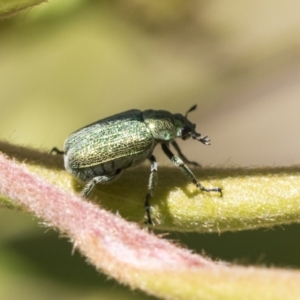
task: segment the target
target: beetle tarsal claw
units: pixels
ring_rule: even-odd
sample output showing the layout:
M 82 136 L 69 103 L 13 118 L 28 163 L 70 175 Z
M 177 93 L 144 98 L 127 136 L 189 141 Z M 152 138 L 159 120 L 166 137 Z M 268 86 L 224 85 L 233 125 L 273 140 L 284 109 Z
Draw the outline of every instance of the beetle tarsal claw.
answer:
M 211 140 L 207 137 L 209 136 L 203 136 L 205 137 L 201 137 L 200 140 L 203 144 L 208 145 L 210 145 Z
M 211 140 L 207 137 L 209 136 L 206 136 L 202 137 L 201 134 L 197 133 L 193 133 L 192 136 L 192 138 L 197 140 L 201 142 L 206 145 L 210 145 Z
M 220 193 L 220 197 L 223 197 L 223 193 L 222 188 L 217 187 L 215 188 L 206 188 L 200 184 L 198 186 L 201 191 L 210 192 L 216 192 Z

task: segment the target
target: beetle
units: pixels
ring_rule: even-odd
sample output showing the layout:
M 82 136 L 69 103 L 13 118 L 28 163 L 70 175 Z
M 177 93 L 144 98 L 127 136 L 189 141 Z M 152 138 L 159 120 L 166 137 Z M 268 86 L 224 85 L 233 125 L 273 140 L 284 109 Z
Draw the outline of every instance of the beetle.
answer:
M 199 166 L 197 163 L 189 161 L 181 151 L 175 139 L 178 138 L 185 140 L 190 137 L 206 145 L 210 145 L 210 141 L 207 136 L 201 136 L 201 134 L 196 132 L 196 124 L 191 123 L 186 116 L 197 108 L 195 104 L 186 113 L 184 117 L 182 114 L 173 114 L 167 111 L 150 109 L 142 111 L 134 109 L 119 113 L 88 125 L 76 131 L 69 136 L 64 143 L 64 150 L 61 151 L 55 147 L 50 151 L 64 155 L 64 165 L 67 171 L 86 183 L 82 191 L 82 196 L 86 198 L 97 183 L 108 183 L 116 179 L 124 169 L 137 165 L 148 159 L 151 163 L 151 167 L 147 193 L 144 205 L 148 224 L 153 225 L 150 209 L 150 200 L 153 195 L 157 180 L 157 162 L 152 152 L 157 144 L 161 144 L 162 150 L 175 166 L 179 167 L 192 183 L 202 191 L 209 192 L 219 192 L 222 197 L 222 189 L 218 187 L 208 188 L 204 187 L 196 178 L 187 165 L 188 164 Z M 174 155 L 169 146 L 170 144 L 174 147 L 179 156 Z

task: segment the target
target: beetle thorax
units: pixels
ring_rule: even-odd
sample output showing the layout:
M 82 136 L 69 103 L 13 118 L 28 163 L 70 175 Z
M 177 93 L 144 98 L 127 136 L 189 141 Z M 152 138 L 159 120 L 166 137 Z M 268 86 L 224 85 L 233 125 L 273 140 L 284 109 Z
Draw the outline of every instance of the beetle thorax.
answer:
M 176 126 L 175 118 L 174 120 L 174 115 L 167 111 L 159 110 L 145 110 L 144 112 L 143 110 L 143 115 L 144 121 L 148 128 L 151 132 L 153 136 L 153 138 L 159 142 L 167 142 L 172 140 L 179 136 L 180 136 L 181 133 Z

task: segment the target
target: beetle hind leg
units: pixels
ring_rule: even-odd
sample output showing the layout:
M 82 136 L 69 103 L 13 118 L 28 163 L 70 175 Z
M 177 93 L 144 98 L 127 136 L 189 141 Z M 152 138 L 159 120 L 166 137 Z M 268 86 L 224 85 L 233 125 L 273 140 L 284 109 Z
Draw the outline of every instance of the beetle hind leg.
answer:
M 150 225 L 154 225 L 153 224 L 151 217 L 151 210 L 150 199 L 152 198 L 155 188 L 157 184 L 157 163 L 155 158 L 152 154 L 149 159 L 151 163 L 151 169 L 148 186 L 148 192 L 146 196 L 145 205 L 144 203 L 147 217 L 147 219 L 146 223 Z
M 61 150 L 60 151 L 57 147 L 53 147 L 50 152 L 50 154 L 56 154 L 63 155 L 65 152 Z
M 163 151 L 172 162 L 175 166 L 179 167 L 182 172 L 202 191 L 211 192 L 219 192 L 221 197 L 222 197 L 222 189 L 218 187 L 212 188 L 206 188 L 198 181 L 193 173 L 187 166 L 183 161 L 182 159 L 174 155 L 169 148 L 167 144 L 162 144 L 162 147 Z
M 81 196 L 85 198 L 87 198 L 90 193 L 95 186 L 96 184 L 103 183 L 108 183 L 114 180 L 120 175 L 121 171 L 122 170 L 117 170 L 115 174 L 111 175 L 104 175 L 95 177 L 88 182 L 84 187 L 81 193 Z

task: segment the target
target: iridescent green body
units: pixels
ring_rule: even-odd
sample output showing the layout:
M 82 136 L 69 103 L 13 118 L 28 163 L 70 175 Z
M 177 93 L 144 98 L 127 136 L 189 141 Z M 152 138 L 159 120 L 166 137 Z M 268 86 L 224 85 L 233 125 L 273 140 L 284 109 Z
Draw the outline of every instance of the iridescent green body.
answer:
M 140 163 L 150 156 L 156 144 L 149 129 L 146 125 L 143 120 L 141 111 L 137 110 L 131 110 L 126 112 L 104 119 L 80 129 L 69 136 L 65 143 L 64 149 L 65 155 L 65 166 L 67 170 L 75 175 L 83 181 L 89 180 L 96 176 L 107 175 L 113 176 L 117 170 L 122 170 Z
M 83 181 L 88 181 L 82 193 L 86 198 L 97 183 L 107 183 L 117 178 L 122 170 L 139 164 L 148 159 L 151 163 L 151 171 L 145 205 L 147 216 L 147 223 L 152 224 L 150 213 L 150 198 L 152 197 L 157 180 L 157 164 L 155 158 L 152 153 L 156 145 L 160 143 L 164 152 L 176 166 L 178 166 L 183 172 L 200 190 L 209 192 L 212 191 L 221 192 L 221 188 L 214 188 L 208 189 L 202 186 L 196 179 L 192 172 L 184 162 L 196 165 L 199 164 L 188 161 L 182 153 L 179 147 L 175 141 L 178 137 L 184 139 L 191 137 L 205 144 L 209 144 L 209 139 L 200 135 L 195 130 L 196 125 L 190 122 L 187 117 L 180 114 L 171 114 L 170 112 L 161 110 L 129 110 L 98 121 L 82 128 L 71 134 L 64 143 L 64 162 L 66 170 L 74 175 Z M 178 152 L 179 157 L 175 156 L 168 147 L 170 142 Z M 194 110 L 197 106 L 193 106 L 188 112 Z M 55 148 L 55 152 L 60 152 Z

